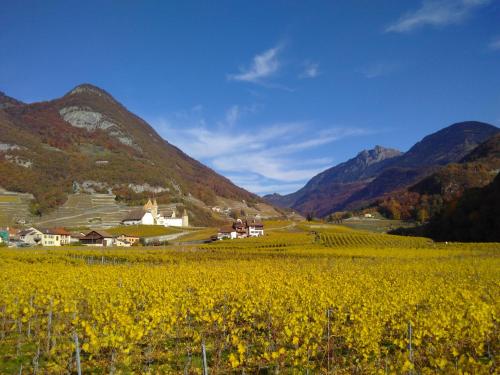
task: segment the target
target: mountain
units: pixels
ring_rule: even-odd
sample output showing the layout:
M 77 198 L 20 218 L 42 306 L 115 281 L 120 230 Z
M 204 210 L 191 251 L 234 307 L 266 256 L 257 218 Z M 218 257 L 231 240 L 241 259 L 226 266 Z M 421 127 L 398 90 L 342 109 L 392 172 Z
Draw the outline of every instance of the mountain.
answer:
M 153 128 L 143 120 L 129 111 L 107 92 L 91 84 L 84 84 L 76 87 L 61 98 L 41 103 L 25 104 L 4 95 L 0 97 L 0 186 L 8 190 L 35 194 L 36 202 L 32 210 L 42 214 L 62 204 L 69 193 L 81 191 L 108 192 L 116 194 L 117 200 L 140 204 L 145 197 L 153 195 L 162 203 L 197 201 L 208 205 L 215 204 L 218 197 L 253 203 L 262 202 L 259 197 L 240 188 L 161 138 Z
M 462 196 L 456 201 L 449 203 L 443 213 L 430 222 L 426 228 L 427 235 L 438 240 L 467 241 L 491 241 L 500 242 L 500 217 L 497 212 L 500 212 L 500 174 L 498 174 L 491 184 L 481 188 L 474 188 L 466 190 Z
M 25 104 L 11 97 L 7 96 L 4 92 L 0 91 L 0 109 L 2 109 L 18 105 Z
M 363 206 L 391 192 L 408 187 L 437 171 L 443 166 L 452 163 L 458 162 L 471 152 L 478 145 L 500 131 L 495 126 L 480 122 L 469 121 L 454 124 L 425 137 L 404 154 L 393 150 L 388 151 L 380 146 L 370 151 L 363 151 L 354 158 L 327 170 L 312 178 L 305 187 L 294 193 L 283 196 L 272 195 L 263 198 L 279 206 L 293 208 L 304 214 L 311 212 L 318 216 L 324 216 L 332 212 L 347 209 L 355 209 Z M 380 154 L 380 157 L 371 158 L 370 154 Z M 364 163 L 365 158 L 370 161 Z
M 409 187 L 391 192 L 375 202 L 371 206 L 387 217 L 425 222 L 431 218 L 440 215 L 446 205 L 456 200 L 468 189 L 483 187 L 491 183 L 500 170 L 500 132 L 475 148 L 457 163 L 451 163 L 440 167 L 433 173 Z
M 477 147 L 460 161 L 464 163 L 470 162 L 474 162 L 481 161 L 481 162 L 490 161 L 494 159 L 500 159 L 500 133 L 498 133 Z
M 500 131 L 498 128 L 492 125 L 475 121 L 467 121 L 454 124 L 425 137 L 421 141 L 417 143 L 397 161 L 397 166 L 415 168 L 426 166 L 445 165 L 452 162 L 458 162 L 469 153 L 478 145 Z
M 483 187 L 467 189 L 461 196 L 447 203 L 442 211 L 431 219 L 429 223 L 419 227 L 406 229 L 401 228 L 392 232 L 397 234 L 423 236 L 427 236 L 439 241 L 482 242 L 492 241 L 493 242 L 500 242 L 500 209 L 500 174 L 497 174 L 496 178 L 489 184 Z
M 500 132 L 483 143 L 479 145 L 457 163 L 452 163 L 441 168 L 436 172 L 420 181 L 409 189 L 410 191 L 428 195 L 439 194 L 446 200 L 450 199 L 461 194 L 464 190 L 477 187 L 482 187 L 490 183 L 500 170 Z
M 387 165 L 390 160 L 401 155 L 401 151 L 385 148 L 381 146 L 377 146 L 371 150 L 364 150 L 355 157 L 347 161 L 325 171 L 312 178 L 302 189 L 294 193 L 284 196 L 278 194 L 270 195 L 264 197 L 267 201 L 278 206 L 285 207 L 291 207 L 303 213 L 313 212 L 317 215 L 323 216 L 330 212 L 343 203 L 352 193 L 361 189 L 366 186 L 377 173 Z

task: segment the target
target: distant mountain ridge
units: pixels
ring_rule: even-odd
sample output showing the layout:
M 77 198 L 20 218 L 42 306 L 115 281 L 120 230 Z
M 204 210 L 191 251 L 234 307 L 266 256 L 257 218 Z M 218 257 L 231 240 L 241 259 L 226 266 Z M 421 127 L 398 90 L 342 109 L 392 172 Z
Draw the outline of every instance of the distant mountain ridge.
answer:
M 11 97 L 7 96 L 4 92 L 0 91 L 0 109 L 2 109 L 18 105 L 21 105 L 25 103 Z
M 393 191 L 407 187 L 437 171 L 441 167 L 450 163 L 458 162 L 480 144 L 499 132 L 500 130 L 492 125 L 475 121 L 469 121 L 454 124 L 427 136 L 417 143 L 405 153 L 377 146 L 374 150 L 360 152 L 356 157 L 329 169 L 312 178 L 303 188 L 294 193 L 283 196 L 277 194 L 263 197 L 268 201 L 278 206 L 293 208 L 304 214 L 311 213 L 317 216 L 325 216 L 335 211 L 360 207 Z
M 129 111 L 107 92 L 91 84 L 84 84 L 76 87 L 60 98 L 40 103 L 26 104 L 8 97 L 4 94 L 0 95 L 0 186 L 9 190 L 33 193 L 37 200 L 36 210 L 42 213 L 62 204 L 68 194 L 82 187 L 100 192 L 113 192 L 119 200 L 138 203 L 149 195 L 155 195 L 159 201 L 164 203 L 199 200 L 208 205 L 215 203 L 217 197 L 249 202 L 263 202 L 259 197 L 235 185 L 230 181 L 186 154 L 160 137 L 154 129 L 143 120 Z
M 373 150 L 362 150 L 357 156 L 345 162 L 324 171 L 311 179 L 303 188 L 296 192 L 285 196 L 278 195 L 266 196 L 264 198 L 273 204 L 283 207 L 291 207 L 305 214 L 310 211 L 323 213 L 322 207 L 326 207 L 328 211 L 332 205 L 340 204 L 352 193 L 359 190 L 372 180 L 374 175 L 393 158 L 400 156 L 401 152 L 397 150 L 376 146 Z

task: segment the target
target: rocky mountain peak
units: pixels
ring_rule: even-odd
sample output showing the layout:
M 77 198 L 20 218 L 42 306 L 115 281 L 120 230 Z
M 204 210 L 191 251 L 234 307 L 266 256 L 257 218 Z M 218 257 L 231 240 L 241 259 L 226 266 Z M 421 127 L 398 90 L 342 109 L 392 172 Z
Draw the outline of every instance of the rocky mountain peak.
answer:
M 398 156 L 402 154 L 399 150 L 386 148 L 377 144 L 373 149 L 361 151 L 357 156 L 356 159 L 364 165 L 367 166 L 377 163 L 386 159 L 392 158 Z
M 79 95 L 95 96 L 107 99 L 116 102 L 116 100 L 108 93 L 104 90 L 94 85 L 88 83 L 84 83 L 77 86 L 70 91 L 64 96 L 68 96 Z

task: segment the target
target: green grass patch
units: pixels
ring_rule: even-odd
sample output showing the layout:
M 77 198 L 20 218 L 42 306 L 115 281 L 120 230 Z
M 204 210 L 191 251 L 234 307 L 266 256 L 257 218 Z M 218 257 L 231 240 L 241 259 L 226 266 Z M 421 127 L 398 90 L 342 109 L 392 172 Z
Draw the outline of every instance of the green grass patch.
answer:
M 20 201 L 19 197 L 14 195 L 0 195 L 0 203 L 19 203 Z
M 116 235 L 124 234 L 126 235 L 142 237 L 150 237 L 166 235 L 182 232 L 182 228 L 166 227 L 158 225 L 131 225 L 129 226 L 120 226 L 107 229 L 106 231 L 111 234 Z
M 218 229 L 214 227 L 209 227 L 211 228 L 206 228 L 198 230 L 192 231 L 192 232 L 182 236 L 177 240 L 176 241 L 184 242 L 193 241 L 207 240 L 211 238 L 211 236 L 216 235 L 217 235 L 218 231 Z

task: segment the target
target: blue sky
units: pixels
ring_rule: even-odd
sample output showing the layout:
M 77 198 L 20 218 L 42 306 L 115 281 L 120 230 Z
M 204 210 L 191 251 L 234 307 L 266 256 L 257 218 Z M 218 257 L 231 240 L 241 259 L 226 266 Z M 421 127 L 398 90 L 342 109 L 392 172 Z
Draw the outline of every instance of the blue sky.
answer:
M 4 2 L 0 17 L 0 90 L 27 102 L 46 100 L 61 96 L 79 83 L 89 82 L 104 88 L 133 112 L 147 120 L 166 139 L 240 185 L 258 194 L 295 191 L 316 173 L 356 155 L 361 150 L 378 144 L 405 151 L 425 135 L 458 121 L 479 120 L 500 126 L 500 0 L 436 0 L 394 1 L 390 0 L 300 1 L 178 1 L 48 1 Z

